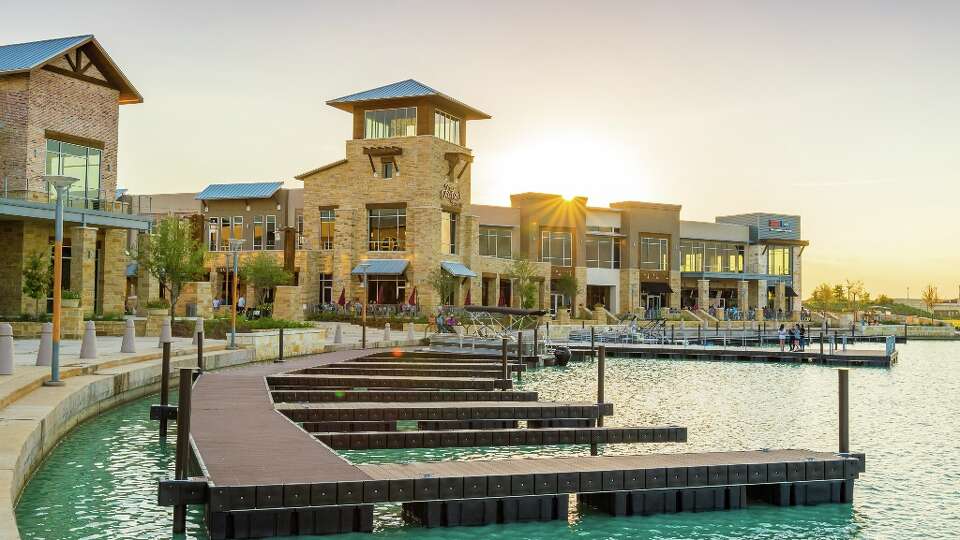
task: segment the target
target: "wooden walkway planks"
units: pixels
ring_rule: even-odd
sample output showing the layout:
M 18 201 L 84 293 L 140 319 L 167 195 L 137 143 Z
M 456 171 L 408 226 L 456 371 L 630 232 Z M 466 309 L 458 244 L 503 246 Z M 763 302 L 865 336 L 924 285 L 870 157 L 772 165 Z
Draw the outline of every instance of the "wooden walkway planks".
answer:
M 517 419 L 596 418 L 602 414 L 608 416 L 613 414 L 613 406 L 609 403 L 572 402 L 488 401 L 467 402 L 330 402 L 308 403 L 279 403 L 275 405 L 277 410 L 296 422 L 327 421 L 406 420 L 457 420 L 480 419 Z
M 772 348 L 736 348 L 736 340 L 731 340 L 731 347 L 714 347 L 626 344 L 604 343 L 608 356 L 626 357 L 723 361 L 787 363 L 809 363 L 838 366 L 854 366 L 887 367 L 898 360 L 898 351 L 888 356 L 884 350 L 851 350 L 820 354 L 818 348 L 809 347 L 806 351 L 782 351 Z M 590 347 L 578 341 L 567 344 L 575 355 L 581 357 L 589 353 Z
M 398 388 L 421 389 L 457 389 L 492 390 L 512 387 L 512 381 L 505 379 L 449 377 L 419 377 L 378 375 L 374 376 L 366 375 L 347 375 L 325 374 L 311 375 L 279 374 L 270 376 L 268 380 L 272 387 L 273 384 L 290 386 L 297 385 L 318 388 L 326 387 L 343 388 Z
M 450 390 L 439 391 L 421 390 L 367 390 L 363 391 L 345 390 L 279 390 L 275 389 L 271 392 L 275 403 L 296 402 L 338 402 L 358 401 L 371 402 L 405 402 L 422 401 L 426 402 L 459 401 L 488 401 L 492 399 L 499 401 L 536 401 L 538 397 L 537 392 L 523 391 L 472 391 Z

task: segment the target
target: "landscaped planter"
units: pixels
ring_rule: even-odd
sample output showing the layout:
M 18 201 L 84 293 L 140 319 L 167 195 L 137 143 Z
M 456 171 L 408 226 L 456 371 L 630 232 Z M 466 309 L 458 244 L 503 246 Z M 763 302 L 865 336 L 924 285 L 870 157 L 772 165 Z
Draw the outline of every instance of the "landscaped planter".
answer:
M 327 332 L 327 328 L 310 328 L 306 329 L 284 329 L 284 356 L 288 357 L 319 353 L 325 351 Z M 253 348 L 255 352 L 255 357 L 257 361 L 276 358 L 279 348 L 279 330 L 265 330 L 248 333 L 237 333 L 237 346 Z

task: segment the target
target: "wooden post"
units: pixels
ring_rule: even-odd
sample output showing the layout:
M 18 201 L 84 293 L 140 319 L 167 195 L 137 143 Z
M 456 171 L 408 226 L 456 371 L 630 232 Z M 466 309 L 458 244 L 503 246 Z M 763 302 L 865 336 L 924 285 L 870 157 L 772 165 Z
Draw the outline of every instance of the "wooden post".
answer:
M 278 357 L 275 361 L 275 363 L 280 363 L 284 362 L 284 329 L 280 327 L 278 335 L 279 346 Z
M 702 325 L 700 324 L 699 323 L 697 327 L 698 331 L 698 342 L 701 346 L 703 345 L 702 336 Z
M 838 369 L 839 399 L 839 453 L 849 453 L 849 392 L 848 383 L 849 369 Z
M 671 325 L 671 345 L 675 345 L 676 344 L 675 337 L 675 326 L 673 325 Z
M 591 358 L 595 358 L 596 354 L 595 343 L 595 327 L 591 325 L 591 331 L 590 344 L 591 342 L 590 354 Z
M 534 326 L 533 333 L 533 355 L 538 357 L 539 353 L 538 349 L 539 347 L 539 322 Z
M 160 398 L 161 412 L 159 433 L 161 437 L 167 437 L 168 423 L 166 407 L 169 403 L 170 362 L 170 351 L 171 343 L 164 341 L 162 345 L 161 383 L 160 394 Z
M 176 457 L 175 464 L 175 480 L 187 480 L 190 457 L 190 423 L 192 380 L 193 368 L 181 368 L 180 372 L 177 429 Z M 186 519 L 186 505 L 179 505 L 174 507 L 174 519 L 173 530 L 175 534 L 184 532 Z
M 904 323 L 904 343 L 908 342 L 907 341 L 908 330 L 908 326 L 907 323 Z
M 602 404 L 604 403 L 605 358 L 606 354 L 605 346 L 601 345 L 598 352 L 597 373 L 597 390 L 598 416 L 596 424 L 599 428 L 603 426 Z M 590 451 L 592 456 L 598 455 L 598 447 L 597 443 L 591 443 Z
M 204 332 L 200 331 L 197 335 L 197 364 L 199 372 L 203 373 L 205 366 L 203 352 Z
M 718 336 L 719 336 L 719 321 L 716 321 L 715 324 L 715 335 Z
M 508 362 L 508 338 L 504 337 L 502 340 L 501 356 L 502 364 L 502 378 L 505 380 L 509 380 L 510 378 Z M 504 387 L 502 390 L 506 390 Z
M 523 365 L 523 347 L 522 330 L 519 330 L 517 336 L 517 361 L 518 365 Z M 521 375 L 519 369 L 517 372 L 517 377 L 518 383 L 521 379 Z

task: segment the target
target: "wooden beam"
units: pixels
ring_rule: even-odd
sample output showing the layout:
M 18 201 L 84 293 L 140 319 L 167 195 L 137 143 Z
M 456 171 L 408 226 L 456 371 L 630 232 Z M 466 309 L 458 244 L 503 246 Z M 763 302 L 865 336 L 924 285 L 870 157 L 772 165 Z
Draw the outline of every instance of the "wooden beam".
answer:
M 50 65 L 44 65 L 42 69 L 68 77 L 76 79 L 103 87 L 120 91 L 119 90 L 121 89 L 105 81 L 96 78 L 81 74 L 72 72 L 65 69 Z
M 394 146 L 378 146 L 376 147 L 364 147 L 362 152 L 366 155 L 371 156 L 393 156 L 402 154 L 402 148 Z
M 73 61 L 69 54 L 65 54 L 64 57 L 70 66 L 73 71 L 74 71 L 78 70 L 76 65 Z

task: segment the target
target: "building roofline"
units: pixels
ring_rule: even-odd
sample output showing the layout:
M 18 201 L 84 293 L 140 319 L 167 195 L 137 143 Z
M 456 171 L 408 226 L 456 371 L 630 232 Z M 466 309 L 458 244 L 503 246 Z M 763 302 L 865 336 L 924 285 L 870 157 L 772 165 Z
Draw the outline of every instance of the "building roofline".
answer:
M 469 113 L 465 119 L 470 120 L 480 120 L 493 118 L 490 115 L 420 82 L 413 79 L 409 79 L 354 93 L 326 101 L 327 105 L 352 113 L 356 104 L 367 104 L 401 99 L 434 98 L 449 102 Z M 369 99 L 353 99 L 357 96 L 399 85 L 404 83 L 413 83 L 428 91 L 424 93 L 409 95 L 386 96 Z
M 305 178 L 317 173 L 334 168 L 347 163 L 349 161 L 346 159 L 342 159 L 337 161 L 330 163 L 305 172 L 298 175 L 294 176 L 295 179 L 303 181 Z
M 638 208 L 642 208 L 680 211 L 683 206 L 678 204 L 660 203 L 640 201 L 618 201 L 610 204 L 611 208 L 623 209 Z

